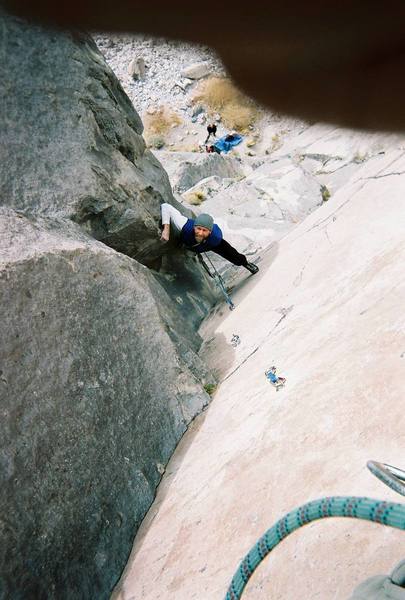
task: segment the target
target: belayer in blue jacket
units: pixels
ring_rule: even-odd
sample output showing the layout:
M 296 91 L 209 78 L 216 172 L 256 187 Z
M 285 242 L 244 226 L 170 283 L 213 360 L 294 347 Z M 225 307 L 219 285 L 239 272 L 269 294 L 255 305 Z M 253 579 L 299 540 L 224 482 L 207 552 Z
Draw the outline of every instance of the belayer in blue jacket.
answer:
M 259 269 L 254 263 L 249 263 L 245 255 L 241 254 L 226 241 L 223 238 L 222 232 L 218 225 L 214 223 L 213 217 L 207 214 L 201 214 L 195 219 L 188 219 L 183 215 L 174 207 L 166 202 L 161 205 L 161 213 L 163 230 L 161 234 L 161 240 L 166 243 L 170 237 L 170 227 L 173 226 L 180 237 L 181 242 L 189 249 L 199 254 L 208 251 L 212 251 L 218 254 L 235 265 L 239 266 L 243 266 L 253 274 L 257 273 Z

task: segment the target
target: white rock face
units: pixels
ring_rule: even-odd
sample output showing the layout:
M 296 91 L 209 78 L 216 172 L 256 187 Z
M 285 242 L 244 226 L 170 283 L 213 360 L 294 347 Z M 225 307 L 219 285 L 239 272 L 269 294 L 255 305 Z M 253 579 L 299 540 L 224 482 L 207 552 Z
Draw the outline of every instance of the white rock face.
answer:
M 197 599 L 222 600 L 240 560 L 263 532 L 288 510 L 322 495 L 366 495 L 399 501 L 396 495 L 367 474 L 364 463 L 372 457 L 402 467 L 404 422 L 401 391 L 404 385 L 405 336 L 403 267 L 405 256 L 404 234 L 404 140 L 390 136 L 348 131 L 325 125 L 312 125 L 268 114 L 252 134 L 254 144 L 243 143 L 224 159 L 238 164 L 239 174 L 208 171 L 208 157 L 197 153 L 155 153 L 165 166 L 179 199 L 186 206 L 191 193 L 201 190 L 206 199 L 192 210 L 213 213 L 227 240 L 259 263 L 260 273 L 253 277 L 210 253 L 210 257 L 235 287 L 232 294 L 237 309 L 205 324 L 202 333 L 208 341 L 202 354 L 223 381 L 205 417 L 192 429 L 170 465 L 155 504 L 144 523 L 135 545 L 134 554 L 114 600 Z M 281 544 L 249 583 L 245 597 L 276 597 L 280 600 L 319 598 L 346 598 L 361 580 L 375 573 L 388 572 L 402 556 L 397 551 L 404 534 L 364 523 L 333 521 L 310 526 Z M 184 127 L 170 143 L 189 142 L 194 133 L 191 119 L 204 135 L 203 121 L 188 96 L 195 84 L 184 85 L 178 74 L 192 61 L 170 55 L 170 93 L 166 87 L 166 71 L 155 66 L 162 85 L 129 87 L 136 106 L 148 106 L 151 100 L 177 106 L 184 117 Z M 273 363 L 287 380 L 287 387 L 277 395 L 267 382 L 263 372 Z M 242 341 L 235 349 L 230 342 L 235 333 Z
M 386 153 L 403 148 L 404 141 L 397 136 L 349 131 L 326 125 L 309 126 L 299 122 L 282 120 L 271 129 L 269 125 L 257 145 L 257 155 L 254 159 L 246 155 L 248 145 L 246 140 L 228 155 L 213 155 L 160 151 L 155 153 L 166 169 L 175 192 L 183 194 L 178 199 L 197 214 L 204 212 L 212 214 L 223 232 L 225 238 L 241 252 L 249 255 L 253 260 L 268 245 L 275 242 L 331 197 L 367 164 L 378 170 L 384 163 Z M 210 257 L 230 286 L 238 276 L 238 269 L 223 259 L 211 253 Z M 197 207 L 192 200 L 194 192 L 202 192 L 203 200 Z M 277 143 L 277 149 L 267 154 L 269 139 Z
M 164 483 L 145 522 L 115 600 L 172 598 L 222 600 L 239 562 L 256 541 L 281 516 L 307 501 L 328 495 L 358 495 L 400 502 L 400 497 L 368 473 L 365 462 L 371 458 L 404 468 L 403 454 L 405 363 L 405 282 L 402 271 L 405 260 L 405 155 L 402 149 L 393 149 L 363 165 L 320 207 L 262 256 L 259 273 L 232 294 L 236 309 L 205 325 L 206 346 L 202 353 L 216 368 L 223 381 L 206 415 L 192 429 L 168 467 Z M 403 555 L 403 532 L 345 518 L 311 524 L 283 541 L 264 562 L 246 587 L 246 598 L 310 599 L 347 598 L 361 580 L 378 573 L 388 573 Z M 288 382 L 278 394 L 268 383 L 263 373 L 273 363 Z M 231 344 L 234 333 L 242 342 L 234 349 Z
M 359 165 L 371 160 L 379 161 L 387 151 L 403 146 L 403 140 L 400 136 L 347 130 L 331 125 L 316 124 L 305 129 L 301 129 L 300 135 L 290 135 L 283 142 L 283 135 L 279 136 L 279 148 L 270 154 L 273 160 L 288 156 L 297 162 L 306 170 L 312 173 L 321 184 L 325 184 L 332 194 L 347 182 L 354 173 L 359 169 Z
M 182 72 L 182 76 L 188 78 L 192 80 L 197 80 L 207 76 L 211 73 L 211 68 L 208 62 L 201 62 L 192 64 L 185 68 Z
M 221 178 L 231 178 L 236 179 L 244 176 L 242 167 L 236 159 L 230 156 L 221 156 L 216 154 L 194 153 L 174 153 L 162 151 L 155 151 L 154 153 L 168 173 L 174 191 L 178 192 L 182 192 L 187 190 L 203 179 L 210 176 L 217 176 Z

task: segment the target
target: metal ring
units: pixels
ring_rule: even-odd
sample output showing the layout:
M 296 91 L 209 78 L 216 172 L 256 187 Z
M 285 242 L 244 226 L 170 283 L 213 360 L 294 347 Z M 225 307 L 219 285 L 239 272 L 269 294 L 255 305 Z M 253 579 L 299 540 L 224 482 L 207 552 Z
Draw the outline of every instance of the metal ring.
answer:
M 402 470 L 384 463 L 382 463 L 375 461 L 368 461 L 367 466 L 370 471 L 374 475 L 389 487 L 398 493 L 405 496 L 405 471 Z

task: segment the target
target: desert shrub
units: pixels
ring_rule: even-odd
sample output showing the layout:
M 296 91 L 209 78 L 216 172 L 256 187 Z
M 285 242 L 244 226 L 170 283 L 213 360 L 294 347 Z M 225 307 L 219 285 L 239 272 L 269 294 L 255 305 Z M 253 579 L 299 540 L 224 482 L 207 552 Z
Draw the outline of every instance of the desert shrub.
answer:
M 354 154 L 352 161 L 353 160 L 354 163 L 359 164 L 363 163 L 364 162 L 368 159 L 368 154 L 366 153 L 362 153 L 358 151 Z
M 202 81 L 198 86 L 192 101 L 199 102 L 212 111 L 219 111 L 223 109 L 226 104 L 234 102 L 237 97 L 241 95 L 239 91 L 232 83 L 229 79 L 222 77 L 210 77 L 209 79 Z
M 216 390 L 217 386 L 214 384 L 205 384 L 204 387 L 204 389 L 210 396 L 213 395 Z
M 230 129 L 243 132 L 254 123 L 258 115 L 258 108 L 253 101 L 243 94 L 228 78 L 220 77 L 212 77 L 203 81 L 199 84 L 193 97 L 193 102 L 203 104 L 208 112 L 211 116 L 215 113 L 219 114 L 225 126 Z
M 168 130 L 181 124 L 183 119 L 174 111 L 167 107 L 161 107 L 152 114 L 147 114 L 143 116 L 144 128 L 144 136 L 148 146 L 157 148 L 164 146 L 164 137 Z M 156 141 L 160 143 L 163 139 L 163 143 L 159 146 L 156 145 Z
M 205 193 L 201 190 L 195 190 L 187 194 L 185 194 L 185 198 L 188 203 L 192 205 L 200 205 L 205 199 Z
M 165 144 L 165 140 L 163 136 L 164 135 L 153 134 L 155 135 L 151 135 L 147 136 L 147 142 L 148 146 L 152 148 L 159 149 L 163 148 Z
M 321 185 L 321 187 L 320 189 L 323 202 L 327 202 L 330 199 L 331 195 L 330 191 L 329 190 L 326 185 Z

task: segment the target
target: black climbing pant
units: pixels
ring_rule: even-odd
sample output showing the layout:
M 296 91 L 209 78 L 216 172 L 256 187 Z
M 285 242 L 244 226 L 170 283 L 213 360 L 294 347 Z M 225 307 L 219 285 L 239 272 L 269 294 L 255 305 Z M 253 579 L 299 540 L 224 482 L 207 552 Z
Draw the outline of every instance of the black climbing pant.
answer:
M 226 241 L 222 239 L 219 245 L 212 249 L 212 251 L 221 256 L 233 264 L 237 266 L 246 266 L 248 261 L 244 255 L 240 253 Z

